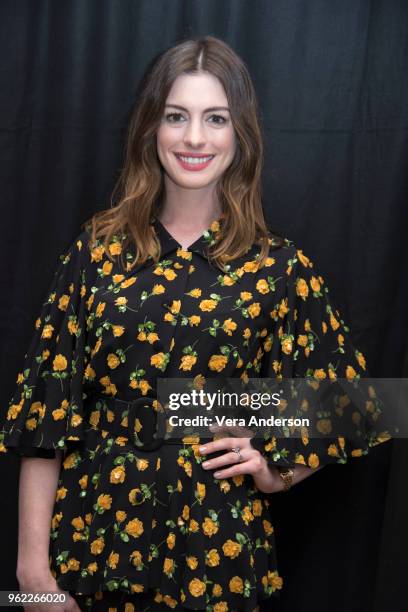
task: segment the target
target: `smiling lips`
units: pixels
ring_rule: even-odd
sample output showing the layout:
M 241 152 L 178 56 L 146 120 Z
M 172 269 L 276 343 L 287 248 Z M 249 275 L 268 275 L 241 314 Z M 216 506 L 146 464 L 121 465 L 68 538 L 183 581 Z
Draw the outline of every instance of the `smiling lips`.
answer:
M 180 165 L 185 169 L 191 171 L 198 171 L 204 169 L 208 167 L 215 155 L 201 156 L 196 155 L 198 154 L 193 154 L 186 156 L 179 154 L 175 154 L 176 157 Z

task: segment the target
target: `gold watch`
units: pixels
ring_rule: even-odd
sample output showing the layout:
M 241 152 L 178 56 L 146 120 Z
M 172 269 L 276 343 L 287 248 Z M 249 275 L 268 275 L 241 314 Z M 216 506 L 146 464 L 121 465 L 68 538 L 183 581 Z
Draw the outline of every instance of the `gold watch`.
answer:
M 294 472 L 293 469 L 284 467 L 276 466 L 281 477 L 284 483 L 284 486 L 283 491 L 288 491 L 291 487 L 293 483 Z

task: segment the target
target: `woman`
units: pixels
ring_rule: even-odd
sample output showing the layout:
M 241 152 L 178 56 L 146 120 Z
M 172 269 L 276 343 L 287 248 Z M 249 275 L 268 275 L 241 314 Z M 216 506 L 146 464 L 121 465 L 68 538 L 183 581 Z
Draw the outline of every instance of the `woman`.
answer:
M 344 323 L 329 301 L 326 286 L 309 259 L 288 240 L 274 236 L 265 223 L 259 190 L 263 151 L 255 93 L 245 65 L 224 42 L 210 37 L 182 42 L 160 56 L 148 76 L 130 122 L 125 165 L 118 186 L 119 200 L 113 208 L 96 214 L 72 244 L 59 265 L 8 410 L 2 446 L 21 454 L 19 547 L 17 575 L 22 591 L 65 591 L 67 602 L 57 610 L 240 610 L 257 611 L 259 602 L 278 595 L 283 583 L 277 569 L 273 528 L 269 515 L 270 493 L 286 490 L 327 463 L 344 462 L 350 456 L 360 456 L 382 440 L 374 436 L 357 442 L 339 437 L 325 440 L 234 437 L 221 430 L 201 448 L 199 436 L 186 436 L 168 443 L 153 437 L 158 421 L 157 381 L 160 377 L 193 379 L 199 388 L 207 378 L 228 377 L 241 379 L 299 377 L 358 380 L 365 373 L 365 356 L 351 346 Z

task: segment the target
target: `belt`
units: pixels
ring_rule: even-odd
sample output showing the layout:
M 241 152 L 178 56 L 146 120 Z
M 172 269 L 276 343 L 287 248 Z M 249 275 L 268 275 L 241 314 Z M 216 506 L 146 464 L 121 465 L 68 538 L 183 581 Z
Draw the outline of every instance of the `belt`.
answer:
M 92 395 L 86 397 L 87 411 L 87 420 L 91 430 L 103 430 L 113 435 L 123 437 L 131 441 L 139 451 L 155 451 L 164 444 L 174 444 L 178 445 L 202 443 L 206 441 L 212 441 L 213 437 L 205 438 L 192 434 L 186 434 L 184 438 L 165 437 L 167 432 L 166 423 L 166 413 L 155 396 L 148 395 L 129 401 L 97 395 Z

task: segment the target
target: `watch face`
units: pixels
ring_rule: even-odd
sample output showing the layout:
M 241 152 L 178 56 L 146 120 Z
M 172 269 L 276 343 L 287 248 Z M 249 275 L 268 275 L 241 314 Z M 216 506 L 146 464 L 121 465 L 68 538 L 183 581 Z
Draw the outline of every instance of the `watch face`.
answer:
M 294 473 L 292 469 L 288 468 L 289 469 L 283 469 L 280 473 L 281 476 L 284 482 L 284 490 L 289 490 L 287 489 L 291 488 L 293 476 Z

